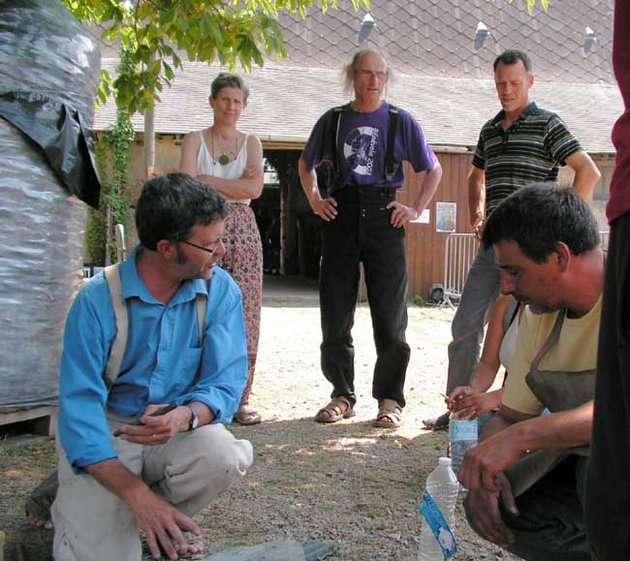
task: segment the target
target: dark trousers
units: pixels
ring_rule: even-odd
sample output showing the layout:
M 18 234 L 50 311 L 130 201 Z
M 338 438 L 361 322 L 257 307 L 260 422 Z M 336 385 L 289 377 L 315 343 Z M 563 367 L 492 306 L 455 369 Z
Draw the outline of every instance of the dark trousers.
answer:
M 595 397 L 595 413 L 586 491 L 586 520 L 589 540 L 596 559 L 603 561 L 618 561 L 630 559 L 630 212 L 613 221 L 610 234 L 600 327 Z
M 338 203 L 336 220 L 324 224 L 320 278 L 320 304 L 323 341 L 321 345 L 321 364 L 324 375 L 333 385 L 332 397 L 346 396 L 353 404 L 356 400 L 354 385 L 354 348 L 351 334 L 358 294 L 359 264 L 363 264 L 377 357 L 374 369 L 372 396 L 378 400 L 386 398 L 395 400 L 403 407 L 405 403 L 403 389 L 410 352 L 405 336 L 407 321 L 406 297 L 407 285 L 406 253 L 403 228 L 394 228 L 390 222 L 391 210 L 386 209 L 387 204 L 395 199 L 395 192 L 391 189 L 349 187 L 333 194 Z
M 515 536 L 515 541 L 507 549 L 518 556 L 528 561 L 591 561 L 591 556 L 587 545 L 583 503 L 587 457 L 571 455 L 515 500 L 520 516 L 515 516 L 503 510 L 502 515 L 504 523 L 511 529 Z

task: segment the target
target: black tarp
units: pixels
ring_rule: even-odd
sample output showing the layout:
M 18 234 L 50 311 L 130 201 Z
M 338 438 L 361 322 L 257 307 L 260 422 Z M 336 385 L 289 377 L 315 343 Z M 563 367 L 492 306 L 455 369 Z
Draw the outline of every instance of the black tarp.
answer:
M 100 185 L 93 155 L 95 140 L 92 131 L 84 127 L 80 112 L 48 95 L 35 92 L 13 92 L 0 95 L 0 116 L 22 132 L 44 155 L 50 168 L 57 176 L 62 186 L 69 194 L 74 195 L 94 208 L 98 208 L 100 192 Z

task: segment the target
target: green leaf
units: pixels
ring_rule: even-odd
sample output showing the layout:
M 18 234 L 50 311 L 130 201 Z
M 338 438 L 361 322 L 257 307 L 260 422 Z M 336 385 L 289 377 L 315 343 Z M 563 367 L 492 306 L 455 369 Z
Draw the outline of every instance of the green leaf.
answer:
M 97 95 L 97 106 L 103 105 L 111 94 L 112 93 L 113 81 L 108 71 L 104 69 L 101 69 L 99 79 L 99 83 Z
M 130 114 L 150 108 L 159 98 L 158 94 L 176 78 L 175 69 L 182 68 L 182 61 L 175 49 L 186 52 L 189 59 L 210 62 L 217 61 L 234 69 L 238 60 L 247 72 L 255 65 L 263 66 L 265 56 L 286 57 L 286 51 L 283 44 L 283 37 L 277 21 L 281 13 L 299 13 L 306 18 L 309 9 L 316 6 L 323 12 L 338 6 L 337 0 L 135 0 L 128 2 L 121 0 L 60 0 L 79 20 L 102 29 L 102 41 L 119 45 L 122 50 L 121 65 L 115 80 L 103 73 L 98 94 L 101 103 L 110 95 L 114 96 L 117 106 Z M 354 9 L 370 6 L 369 0 L 349 0 Z
M 166 79 L 170 82 L 175 78 L 175 74 L 172 68 L 166 61 L 162 60 L 162 65 Z

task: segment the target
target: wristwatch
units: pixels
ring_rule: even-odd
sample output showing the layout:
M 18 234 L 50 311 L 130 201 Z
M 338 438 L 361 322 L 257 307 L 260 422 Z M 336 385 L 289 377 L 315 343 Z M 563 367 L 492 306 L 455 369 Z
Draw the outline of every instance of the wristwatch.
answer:
M 188 432 L 197 428 L 199 424 L 199 418 L 194 409 L 191 405 L 186 405 L 190 411 L 191 412 L 191 416 L 188 428 Z

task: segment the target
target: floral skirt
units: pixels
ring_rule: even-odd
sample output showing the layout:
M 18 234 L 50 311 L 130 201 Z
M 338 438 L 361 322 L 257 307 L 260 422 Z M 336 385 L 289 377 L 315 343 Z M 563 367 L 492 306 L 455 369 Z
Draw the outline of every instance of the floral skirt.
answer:
M 254 376 L 260 331 L 260 323 L 262 300 L 263 255 L 260 235 L 253 210 L 247 205 L 238 203 L 229 203 L 228 215 L 225 221 L 225 230 L 224 241 L 226 248 L 226 253 L 222 261 L 222 267 L 231 274 L 241 289 L 242 293 L 247 342 L 248 360 L 248 381 L 241 400 L 241 404 L 248 403 Z

